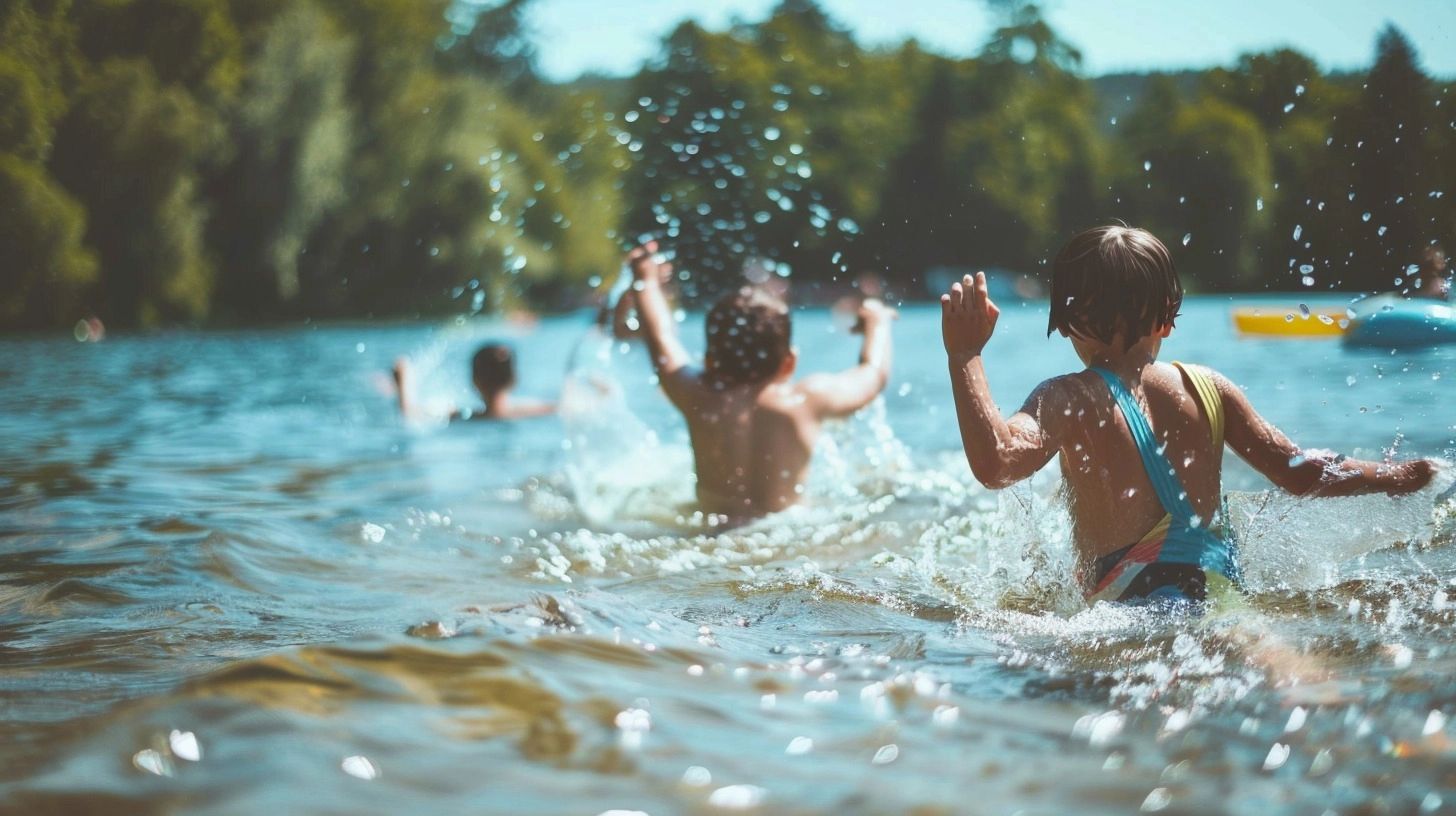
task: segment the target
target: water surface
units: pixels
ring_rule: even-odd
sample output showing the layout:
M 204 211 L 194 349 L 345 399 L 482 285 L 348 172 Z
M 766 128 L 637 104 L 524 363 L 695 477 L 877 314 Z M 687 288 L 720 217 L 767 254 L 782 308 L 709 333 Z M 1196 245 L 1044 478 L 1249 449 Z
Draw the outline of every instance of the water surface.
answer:
M 881 403 L 830 433 L 816 460 L 805 506 L 740 529 L 714 529 L 693 516 L 684 428 L 655 390 L 640 351 L 610 349 L 610 372 L 632 412 L 504 424 L 401 423 L 384 374 L 398 354 L 415 360 L 427 404 L 468 400 L 467 359 L 480 340 L 506 336 L 518 345 L 524 393 L 553 398 L 589 321 L 583 314 L 530 326 L 483 322 L 117 336 L 95 345 L 48 339 L 0 340 L 0 803 L 13 812 L 252 812 L 757 813 L 1372 812 L 1451 811 L 1456 805 L 1456 752 L 1445 717 L 1456 712 L 1452 548 L 1433 530 L 1431 497 L 1304 501 L 1281 498 L 1231 456 L 1226 478 L 1245 534 L 1248 606 L 1204 621 L 1081 603 L 1070 582 L 1070 550 L 1054 472 L 999 495 L 973 484 L 960 453 L 934 307 L 910 307 L 896 326 L 895 376 Z M 1370 456 L 1451 454 L 1456 350 L 1350 352 L 1329 341 L 1248 341 L 1232 335 L 1226 300 L 1192 300 L 1165 356 L 1210 364 L 1245 387 L 1256 406 L 1303 444 Z M 992 384 L 1003 407 L 1012 408 L 1038 380 L 1077 367 L 1065 341 L 1045 338 L 1043 308 L 1008 307 L 989 352 Z M 826 311 L 806 311 L 794 325 L 805 371 L 851 363 L 858 349 Z M 698 348 L 701 319 L 689 318 L 684 331 Z

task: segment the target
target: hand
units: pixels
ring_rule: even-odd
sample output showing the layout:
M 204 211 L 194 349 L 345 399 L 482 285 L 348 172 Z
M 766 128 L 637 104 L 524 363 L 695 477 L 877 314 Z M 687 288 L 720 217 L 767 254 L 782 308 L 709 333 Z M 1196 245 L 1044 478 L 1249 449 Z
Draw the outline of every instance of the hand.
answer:
M 989 298 L 985 273 L 979 271 L 974 278 L 968 275 L 963 280 L 952 285 L 949 293 L 941 296 L 943 340 L 947 354 L 954 360 L 963 360 L 980 355 L 993 333 L 999 314 L 999 309 Z
M 1397 470 L 1399 480 L 1402 493 L 1417 491 L 1427 486 L 1435 475 L 1437 467 L 1431 460 L 1419 459 L 1402 462 L 1394 466 Z
M 626 259 L 638 288 L 650 284 L 659 285 L 669 280 L 672 272 L 672 265 L 667 263 L 659 263 L 657 254 L 659 249 L 658 243 L 654 239 L 632 250 Z
M 851 333 L 859 334 L 898 317 L 898 311 L 877 298 L 870 297 L 863 300 L 857 311 L 857 321 L 851 329 Z

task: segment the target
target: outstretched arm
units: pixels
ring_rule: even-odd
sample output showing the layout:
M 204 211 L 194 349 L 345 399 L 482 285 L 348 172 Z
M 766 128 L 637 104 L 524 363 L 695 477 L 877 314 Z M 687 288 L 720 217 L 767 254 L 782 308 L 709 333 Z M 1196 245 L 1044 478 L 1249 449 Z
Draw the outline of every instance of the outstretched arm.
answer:
M 414 408 L 411 395 L 412 385 L 412 375 L 407 358 L 401 357 L 396 360 L 393 370 L 393 377 L 395 382 L 399 409 L 401 416 L 408 418 L 412 416 Z
M 1029 477 L 1047 463 L 1058 449 L 1053 436 L 1038 419 L 1042 404 L 1053 394 L 1045 387 L 1033 395 L 1024 408 L 1008 420 L 1003 419 L 992 397 L 985 372 L 982 353 L 994 330 L 1000 311 L 989 298 L 984 272 L 973 279 L 968 275 L 941 298 L 943 338 L 949 361 L 951 380 L 961 437 L 968 462 L 977 480 L 988 488 L 1002 488 Z
M 845 371 L 832 374 L 820 374 L 805 378 L 802 386 L 819 416 L 836 417 L 847 416 L 864 407 L 882 392 L 888 381 L 892 358 L 890 323 L 898 314 L 878 299 L 867 299 L 859 308 L 859 321 L 853 330 L 863 335 L 863 342 L 858 365 Z
M 654 240 L 631 251 L 627 259 L 633 274 L 638 316 L 654 369 L 668 397 L 675 403 L 685 394 L 685 389 L 691 380 L 689 373 L 690 358 L 678 338 L 675 322 L 660 282 L 670 273 L 670 265 L 659 264 L 656 258 L 658 246 Z
M 1229 446 L 1256 470 L 1282 489 L 1299 496 L 1347 496 L 1383 492 L 1393 496 L 1413 492 L 1428 484 L 1434 472 L 1434 465 L 1428 460 L 1413 460 L 1398 462 L 1375 462 L 1350 459 L 1324 451 L 1303 450 L 1257 413 L 1242 390 L 1220 375 L 1214 375 L 1226 412 L 1226 439 Z

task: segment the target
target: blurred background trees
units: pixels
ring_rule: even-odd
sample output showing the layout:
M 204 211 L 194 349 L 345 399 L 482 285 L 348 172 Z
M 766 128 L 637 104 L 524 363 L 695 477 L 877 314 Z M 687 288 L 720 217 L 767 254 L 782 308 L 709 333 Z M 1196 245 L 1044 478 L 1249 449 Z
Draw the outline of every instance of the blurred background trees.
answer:
M 899 296 L 921 297 L 933 267 L 1001 267 L 1037 276 L 1071 230 L 1116 218 L 1149 227 L 1166 240 L 1193 290 L 1375 290 L 1396 287 L 1421 247 L 1456 228 L 1456 135 L 1448 84 L 1426 77 L 1410 44 L 1395 28 L 1382 33 L 1368 74 L 1325 75 L 1310 57 L 1288 50 L 1246 55 L 1231 67 L 1160 75 L 1085 76 L 1076 51 L 1027 3 L 999 3 L 1003 22 L 974 58 L 929 54 L 912 41 L 891 49 L 867 49 L 811 0 L 784 0 L 766 19 L 712 32 L 684 22 L 636 76 L 549 84 L 537 75 L 526 0 L 484 4 L 421 0 L 0 0 L 0 328 L 54 329 L 93 314 L 121 327 L 573 307 L 615 276 L 620 249 L 644 233 L 665 237 L 678 249 L 689 300 L 730 286 L 752 259 L 761 274 L 792 275 L 799 291 L 843 288 L 865 271 L 881 274 Z

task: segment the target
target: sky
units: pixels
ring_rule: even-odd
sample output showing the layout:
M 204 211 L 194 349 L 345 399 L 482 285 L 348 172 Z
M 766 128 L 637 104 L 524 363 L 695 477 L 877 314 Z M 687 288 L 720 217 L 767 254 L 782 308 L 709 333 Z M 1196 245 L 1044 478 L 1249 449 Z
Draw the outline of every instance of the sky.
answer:
M 1087 74 L 1229 65 L 1242 53 L 1289 46 L 1308 54 L 1326 70 L 1366 68 L 1372 62 L 1376 35 L 1388 21 L 1396 25 L 1412 40 L 1428 73 L 1445 78 L 1456 78 L 1456 0 L 1042 0 L 1041 5 L 1055 30 L 1082 51 Z M 780 0 L 537 0 L 529 18 L 538 45 L 541 71 L 552 80 L 570 80 L 586 72 L 628 76 L 659 52 L 661 39 L 683 19 L 690 18 L 711 29 L 720 29 L 736 18 L 753 21 L 765 18 Z M 866 45 L 890 45 L 913 36 L 931 50 L 950 55 L 974 55 L 997 23 L 985 0 L 819 0 L 822 7 Z

